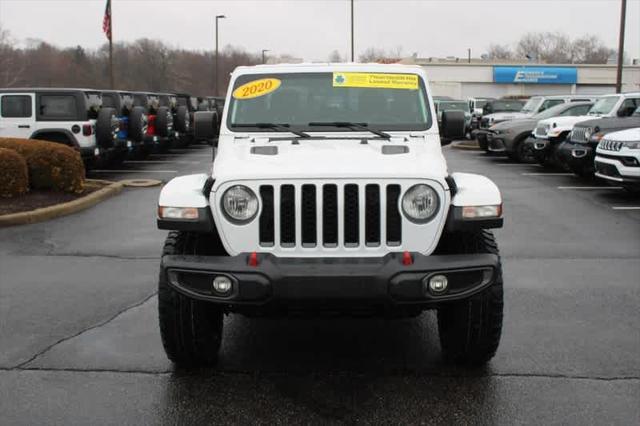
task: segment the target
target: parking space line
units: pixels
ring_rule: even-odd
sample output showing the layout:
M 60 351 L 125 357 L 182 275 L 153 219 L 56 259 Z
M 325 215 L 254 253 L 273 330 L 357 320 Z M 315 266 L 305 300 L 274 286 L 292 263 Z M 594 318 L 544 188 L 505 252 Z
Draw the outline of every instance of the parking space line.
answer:
M 615 210 L 640 210 L 640 206 L 612 206 L 611 208 Z
M 535 167 L 543 167 L 542 165 L 538 164 L 530 164 L 524 163 L 526 164 L 520 163 L 493 163 L 493 165 L 505 167 L 517 167 L 515 166 L 528 167 L 530 166 Z
M 572 173 L 522 173 L 523 176 L 575 176 L 573 177 L 577 176 Z
M 623 189 L 622 187 L 612 186 L 559 186 L 556 188 L 563 190 L 619 190 Z
M 177 164 L 197 164 L 202 163 L 199 161 L 189 161 L 175 160 L 177 161 L 171 160 L 132 160 L 130 161 L 128 160 L 123 162 L 123 164 L 172 164 L 170 163 Z
M 89 170 L 89 174 L 94 173 L 178 173 L 178 171 L 176 170 Z

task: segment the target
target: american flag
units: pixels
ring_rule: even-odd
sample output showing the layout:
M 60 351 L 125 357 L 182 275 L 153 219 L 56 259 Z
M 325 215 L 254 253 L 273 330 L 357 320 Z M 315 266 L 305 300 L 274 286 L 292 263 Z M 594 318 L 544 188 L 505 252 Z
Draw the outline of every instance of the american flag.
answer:
M 111 41 L 112 37 L 112 32 L 111 9 L 111 0 L 107 0 L 105 12 L 103 20 L 103 31 L 105 34 L 108 40 Z

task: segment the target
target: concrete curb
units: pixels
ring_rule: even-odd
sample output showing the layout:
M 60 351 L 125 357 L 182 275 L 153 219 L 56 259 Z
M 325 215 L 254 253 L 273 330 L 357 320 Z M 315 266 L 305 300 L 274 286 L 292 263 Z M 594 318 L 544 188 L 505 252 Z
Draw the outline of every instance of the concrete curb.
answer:
M 475 145 L 468 145 L 463 143 L 463 144 L 457 143 L 459 144 L 452 144 L 451 147 L 452 149 L 467 150 L 480 150 L 480 148 L 477 144 Z
M 68 202 L 24 212 L 0 215 L 0 228 L 9 226 L 29 224 L 46 221 L 55 218 L 72 214 L 89 208 L 121 192 L 124 186 L 122 183 L 97 180 L 87 180 L 87 184 L 96 183 L 108 183 L 107 186 L 83 197 Z

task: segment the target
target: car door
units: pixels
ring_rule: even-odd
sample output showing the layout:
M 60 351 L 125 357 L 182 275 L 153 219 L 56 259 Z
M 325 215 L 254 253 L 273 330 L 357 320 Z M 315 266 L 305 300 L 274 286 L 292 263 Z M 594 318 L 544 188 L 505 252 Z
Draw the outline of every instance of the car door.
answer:
M 34 95 L 26 93 L 6 93 L 0 95 L 0 136 L 14 137 L 19 138 L 29 138 L 33 132 L 35 127 L 34 100 Z

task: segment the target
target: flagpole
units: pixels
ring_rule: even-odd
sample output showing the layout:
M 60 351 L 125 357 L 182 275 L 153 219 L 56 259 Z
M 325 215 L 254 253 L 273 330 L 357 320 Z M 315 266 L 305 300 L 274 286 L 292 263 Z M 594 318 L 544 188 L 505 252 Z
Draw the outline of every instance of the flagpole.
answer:
M 109 62 L 110 84 L 110 88 L 115 91 L 115 83 L 113 61 L 113 24 L 112 1 L 108 0 L 109 18 Z

